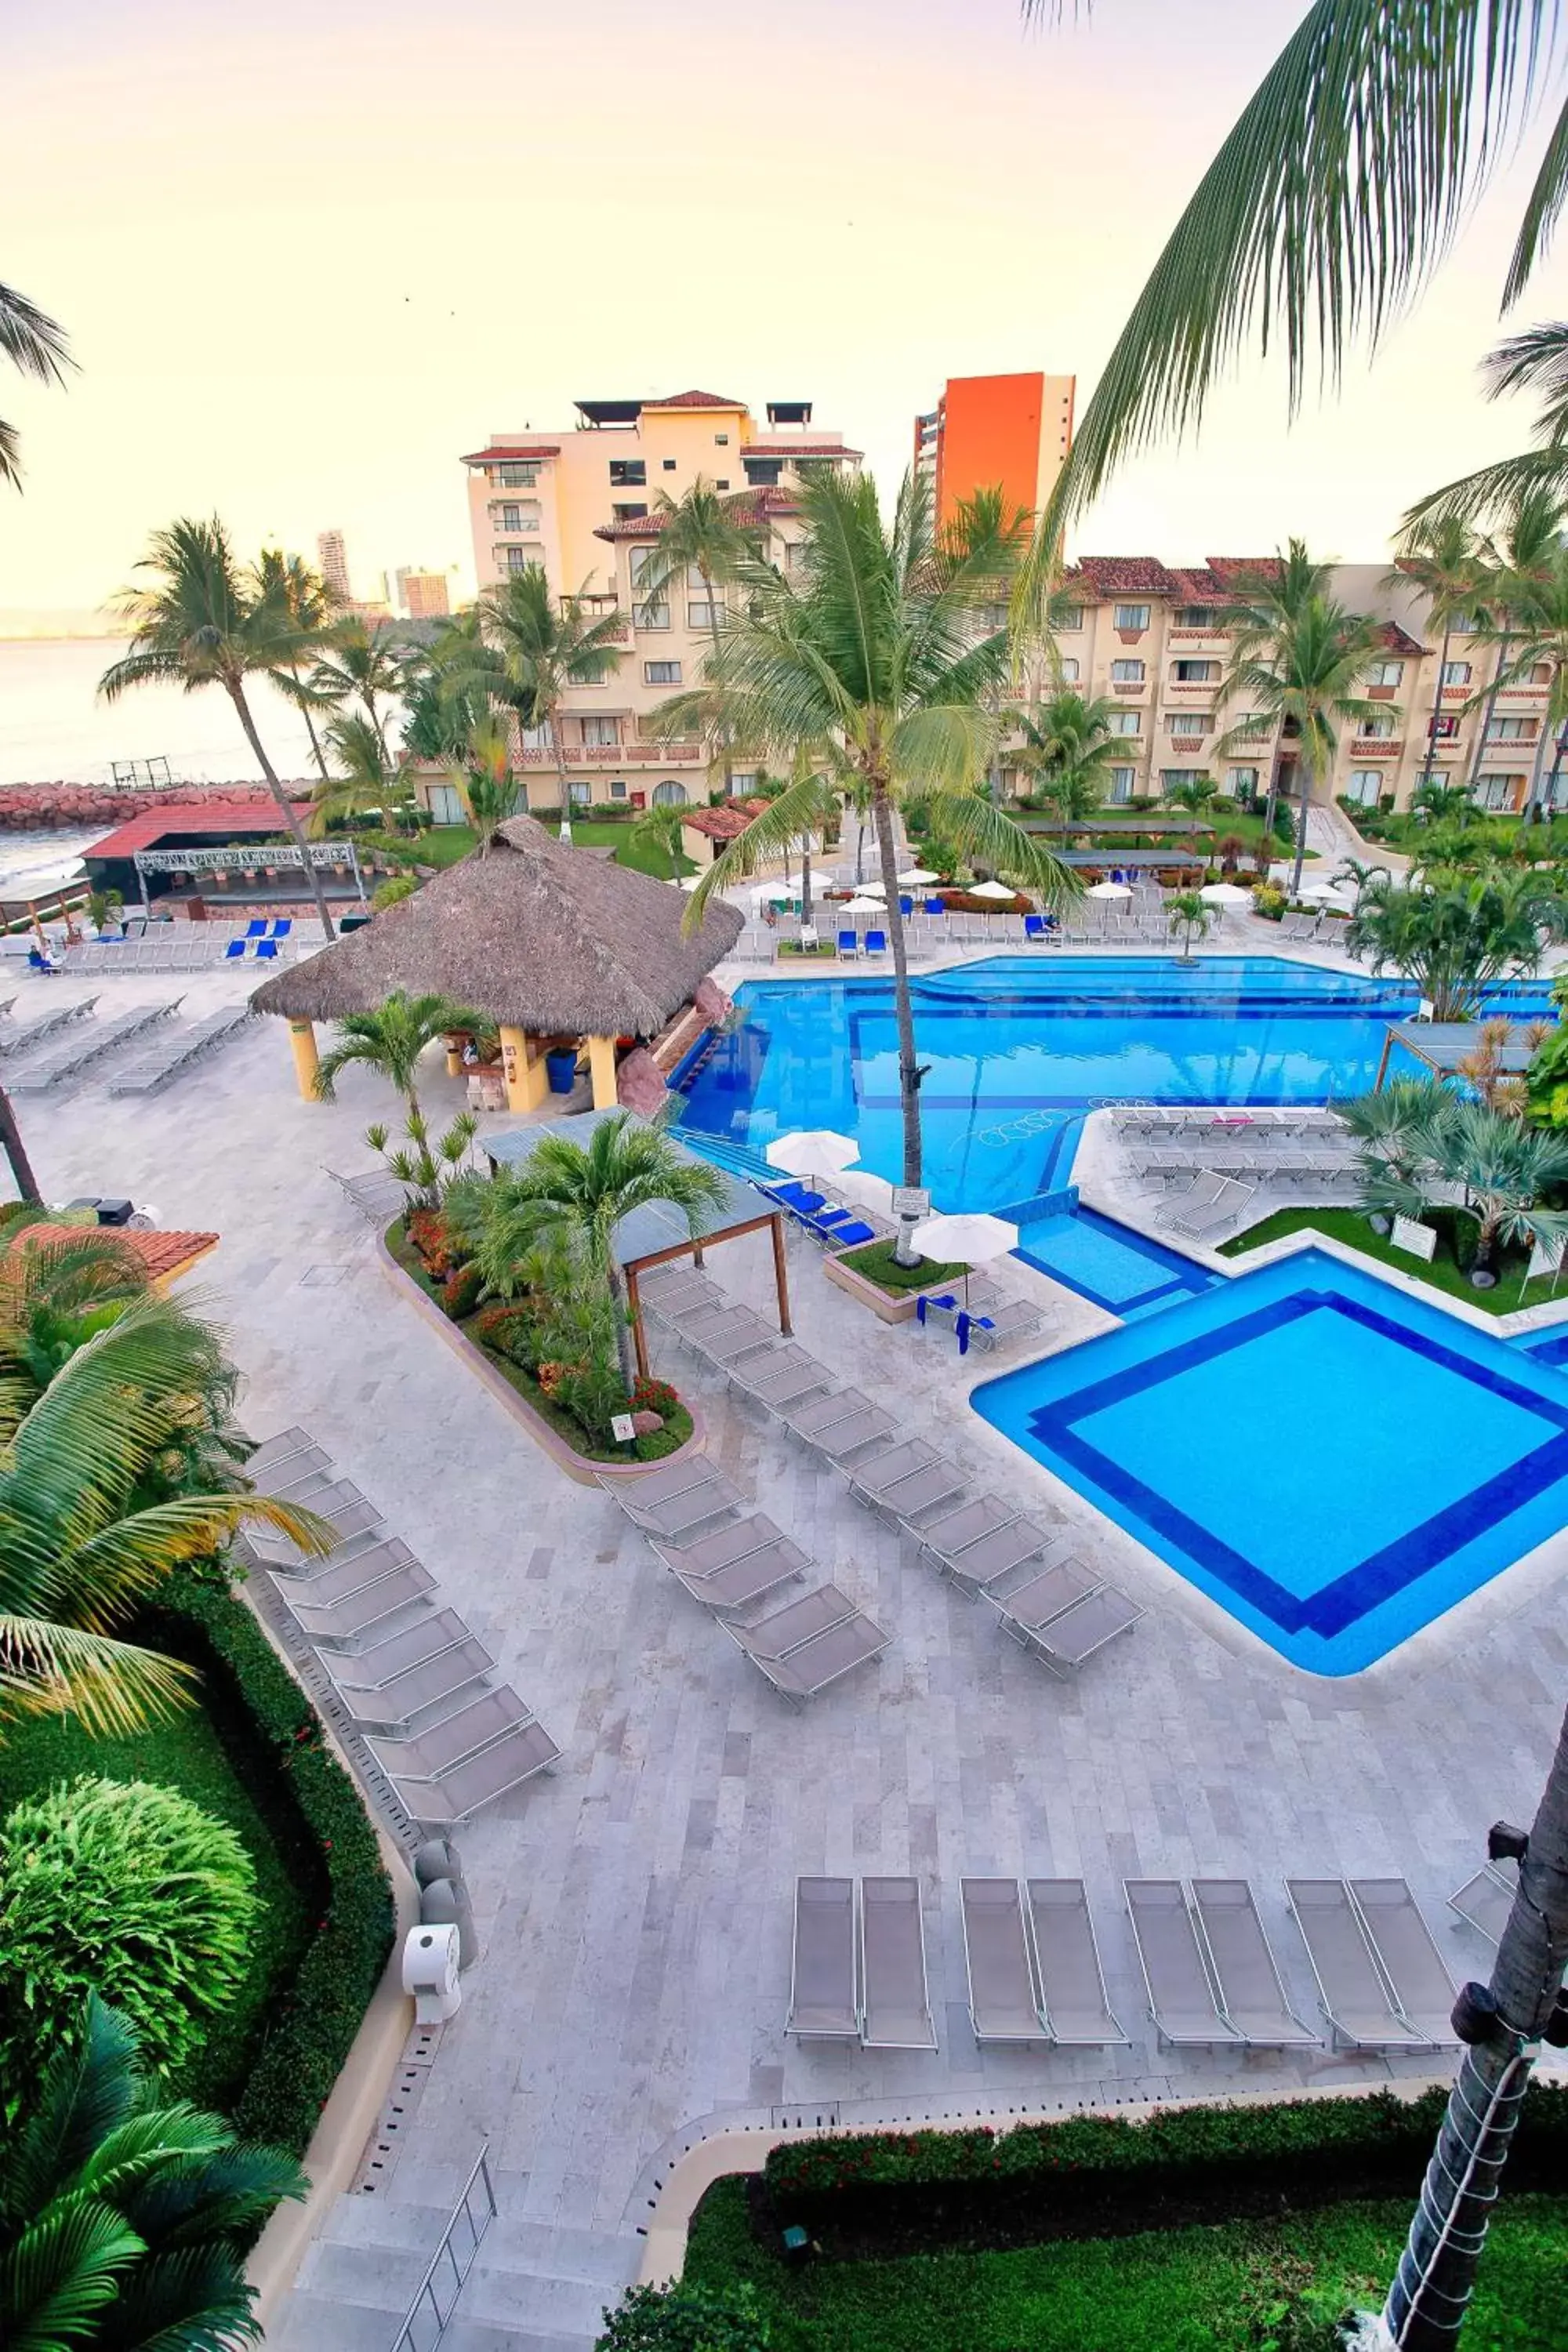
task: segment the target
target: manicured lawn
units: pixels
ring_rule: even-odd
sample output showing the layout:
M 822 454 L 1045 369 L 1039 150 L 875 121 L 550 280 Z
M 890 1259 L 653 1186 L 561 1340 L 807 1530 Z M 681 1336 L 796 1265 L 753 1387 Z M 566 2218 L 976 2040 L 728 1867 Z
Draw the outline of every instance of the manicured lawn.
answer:
M 1549 1302 L 1554 1295 L 1552 1277 L 1523 1278 L 1528 1259 L 1521 1254 L 1503 1258 L 1497 1286 L 1489 1290 L 1476 1290 L 1453 1258 L 1440 1223 L 1437 1254 L 1430 1264 L 1394 1246 L 1390 1240 L 1374 1233 L 1362 1212 L 1342 1207 L 1310 1206 L 1282 1209 L 1221 1245 L 1221 1255 L 1237 1255 L 1310 1227 L 1447 1293 L 1498 1316 Z M 1555 1295 L 1564 1296 L 1561 1284 Z
M 894 1258 L 895 1243 L 885 1239 L 843 1253 L 841 1262 L 867 1280 L 895 1296 L 923 1290 L 938 1290 L 963 1279 L 970 1270 L 958 1263 L 949 1264 L 921 1259 L 911 1268 L 898 1264 Z
M 364 837 L 372 845 L 404 866 L 421 865 L 443 869 L 459 861 L 477 845 L 478 835 L 473 828 L 466 824 L 434 827 L 416 835 L 375 834 Z
M 167 2084 L 172 2094 L 222 2111 L 232 2105 L 247 2078 L 277 2003 L 298 1967 L 313 1928 L 318 1864 L 300 1838 L 299 1822 L 266 1802 L 269 1768 L 247 1769 L 244 1728 L 208 1713 L 198 1685 L 196 1702 L 173 1719 L 121 1738 L 92 1738 L 73 1717 L 41 1717 L 8 1724 L 0 1748 L 0 1812 L 35 1790 L 86 1773 L 122 1782 L 138 1779 L 174 1787 L 236 1830 L 252 1858 L 262 1905 L 251 1969 L 237 2001 L 212 2022 L 202 2048 Z
M 742 2183 L 731 2177 L 709 2190 L 695 2216 L 685 2275 L 714 2288 L 749 2279 L 772 2326 L 772 2352 L 1330 2352 L 1331 2320 L 1348 2305 L 1379 2305 L 1411 2215 L 1409 2200 L 1332 2208 L 1296 2216 L 999 2252 L 950 2252 L 880 2263 L 824 2262 L 789 2272 L 751 2233 Z M 1505 2202 L 1493 2221 L 1463 2352 L 1513 2352 L 1568 2342 L 1568 2198 L 1522 2197 Z
M 659 842 L 634 839 L 635 827 L 626 823 L 573 817 L 573 844 L 581 847 L 614 849 L 616 863 L 668 881 L 671 868 Z M 676 859 L 677 879 L 697 871 L 693 864 L 681 854 Z M 553 822 L 546 829 L 558 831 Z

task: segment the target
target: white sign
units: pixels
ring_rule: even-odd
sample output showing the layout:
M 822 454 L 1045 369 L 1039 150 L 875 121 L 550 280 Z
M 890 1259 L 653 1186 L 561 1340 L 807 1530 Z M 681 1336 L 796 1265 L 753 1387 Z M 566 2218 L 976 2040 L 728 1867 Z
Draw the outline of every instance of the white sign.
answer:
M 901 1220 L 906 1219 L 920 1220 L 929 1216 L 931 1209 L 931 1195 L 927 1190 L 909 1187 L 893 1187 L 892 1192 L 892 1207 L 894 1214 Z
M 1527 1278 L 1533 1278 L 1550 1274 L 1558 1274 L 1563 1270 L 1564 1255 L 1568 1252 L 1568 1241 L 1561 1241 L 1554 1244 L 1537 1238 L 1534 1243 L 1527 1271 Z
M 637 1433 L 632 1414 L 623 1413 L 612 1416 L 612 1431 L 615 1440 L 619 1443 L 627 1444 L 634 1442 Z
M 1418 1221 L 1401 1216 L 1394 1216 L 1390 1238 L 1394 1246 L 1429 1262 L 1434 1259 L 1436 1239 L 1436 1231 Z
M 803 949 L 813 950 L 818 945 L 818 931 L 815 923 L 807 924 L 803 922 L 800 930 L 800 943 Z

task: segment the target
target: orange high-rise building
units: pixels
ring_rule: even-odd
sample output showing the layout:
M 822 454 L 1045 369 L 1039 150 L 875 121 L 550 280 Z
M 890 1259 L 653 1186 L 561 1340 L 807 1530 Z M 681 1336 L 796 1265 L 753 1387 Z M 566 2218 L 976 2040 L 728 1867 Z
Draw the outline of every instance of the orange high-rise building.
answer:
M 931 483 L 937 520 L 947 523 L 961 504 L 981 489 L 1000 487 L 1007 508 L 1037 513 L 1045 505 L 1071 446 L 1076 378 L 1035 373 L 950 379 L 934 408 L 915 419 L 915 467 Z

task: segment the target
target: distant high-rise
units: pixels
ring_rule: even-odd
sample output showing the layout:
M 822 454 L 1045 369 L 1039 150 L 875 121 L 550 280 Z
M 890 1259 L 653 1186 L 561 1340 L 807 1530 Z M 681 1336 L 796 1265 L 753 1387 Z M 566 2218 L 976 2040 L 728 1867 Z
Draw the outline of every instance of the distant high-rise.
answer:
M 342 530 L 334 529 L 319 532 L 317 541 L 319 568 L 328 590 L 342 604 L 353 602 L 344 536 Z
M 1038 512 L 1046 503 L 1071 446 L 1076 378 L 1037 373 L 950 379 L 934 408 L 915 419 L 915 470 L 931 484 L 937 520 L 944 524 L 976 490 L 1000 486 L 1007 509 Z
M 402 567 L 395 574 L 396 605 L 412 620 L 446 617 L 450 611 L 447 581 L 444 572 Z

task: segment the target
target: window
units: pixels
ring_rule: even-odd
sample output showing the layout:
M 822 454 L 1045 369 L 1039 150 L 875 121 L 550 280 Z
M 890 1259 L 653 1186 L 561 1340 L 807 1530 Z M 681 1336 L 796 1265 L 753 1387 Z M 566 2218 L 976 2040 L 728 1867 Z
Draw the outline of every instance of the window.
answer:
M 1450 620 L 1449 626 L 1452 633 L 1461 635 L 1477 633 L 1483 625 L 1482 616 L 1473 613 L 1455 614 Z
M 1469 684 L 1472 674 L 1471 665 L 1468 662 L 1450 661 L 1443 666 L 1442 683 L 1445 688 L 1463 687 Z
M 1080 631 L 1083 626 L 1083 608 L 1080 604 L 1061 607 L 1055 625 L 1058 633 L 1073 633 Z
M 1532 722 L 1521 718 L 1494 718 L 1487 724 L 1486 738 L 1488 741 L 1531 740 Z
M 666 780 L 655 786 L 652 796 L 653 804 L 657 806 L 679 806 L 687 804 L 689 796 L 685 786 L 678 781 Z
M 732 797 L 748 797 L 755 792 L 762 779 L 760 772 L 732 772 L 731 779 L 731 793 Z
M 715 446 L 729 446 L 730 436 L 728 432 L 719 432 L 714 435 Z M 684 793 L 681 796 L 684 800 Z
M 1259 779 L 1259 770 L 1256 767 L 1230 767 L 1226 772 L 1226 793 L 1244 807 L 1249 806 L 1256 796 Z
M 583 808 L 590 804 L 592 790 L 591 785 L 586 780 L 569 780 L 567 789 L 569 807 Z
M 798 572 L 805 568 L 807 554 L 806 541 L 795 541 L 783 543 L 784 568 L 786 572 Z
M 1510 810 L 1515 805 L 1516 796 L 1525 784 L 1526 779 L 1521 775 L 1484 775 L 1478 779 L 1472 790 L 1472 797 L 1478 805 L 1491 811 Z
M 428 806 L 436 825 L 452 825 L 463 822 L 465 814 L 459 794 L 455 787 L 449 784 L 432 784 L 428 789 Z
M 631 583 L 634 588 L 641 585 L 647 574 L 651 560 L 656 552 L 655 547 L 647 545 L 637 545 L 629 550 L 628 560 Z
M 779 485 L 782 478 L 783 459 L 775 458 L 744 457 L 742 462 L 748 481 L 752 487 L 768 487 Z
M 645 683 L 650 686 L 679 686 L 682 678 L 681 663 L 678 660 L 645 660 L 643 667 Z
M 1189 605 L 1178 609 L 1174 616 L 1175 625 L 1196 630 L 1213 630 L 1216 625 L 1216 608 L 1209 605 Z
M 1530 676 L 1530 683 L 1536 686 L 1542 686 L 1550 684 L 1552 677 L 1552 665 L 1549 660 L 1533 664 Z
M 1169 717 L 1169 726 L 1173 738 L 1187 737 L 1198 741 L 1208 730 L 1209 722 L 1208 715 L 1201 712 L 1176 712 Z
M 506 462 L 500 465 L 498 471 L 499 483 L 502 488 L 532 488 L 537 483 L 540 468 L 536 463 Z
M 1460 721 L 1458 715 L 1437 716 L 1433 723 L 1433 730 L 1436 740 L 1442 741 L 1456 740 L 1459 732 Z
M 1363 740 L 1392 740 L 1394 734 L 1395 721 L 1394 714 L 1380 712 L 1362 720 L 1358 731 Z
M 1142 730 L 1142 714 L 1136 709 L 1112 710 L 1110 716 L 1110 731 L 1113 736 L 1138 736 Z
M 1217 679 L 1221 667 L 1216 660 L 1182 659 L 1174 663 L 1174 682 L 1182 684 L 1206 684 Z
M 689 629 L 711 631 L 724 617 L 725 607 L 721 599 L 689 601 L 687 608 L 687 625 Z
M 1113 766 L 1110 772 L 1110 797 L 1112 803 L 1125 803 L 1132 798 L 1136 776 L 1136 770 L 1130 766 Z
M 625 521 L 645 518 L 648 511 L 646 502 L 633 503 L 613 503 L 612 515 L 615 521 Z
M 1368 686 L 1396 688 L 1402 682 L 1404 664 L 1396 660 L 1384 660 L 1372 665 L 1367 674 Z
M 647 480 L 646 460 L 613 459 L 609 461 L 609 480 L 612 488 L 645 487 Z
M 1163 793 L 1168 797 L 1176 791 L 1199 781 L 1204 772 L 1194 769 L 1166 769 L 1161 771 L 1161 783 Z
M 1142 685 L 1144 681 L 1146 673 L 1145 663 L 1140 659 L 1120 659 L 1111 661 L 1110 672 L 1111 682 L 1120 685 Z
M 505 532 L 519 533 L 521 529 L 521 510 L 520 503 L 503 503 L 499 509 L 499 521 L 496 527 Z
M 612 717 L 586 715 L 580 719 L 581 740 L 584 747 L 614 747 L 619 742 L 618 721 Z
M 672 457 L 665 457 L 661 462 L 663 470 L 677 470 L 677 460 Z
M 1076 685 L 1080 679 L 1080 667 L 1079 659 L 1073 656 L 1060 657 L 1059 667 L 1062 682 L 1066 685 Z
M 715 489 L 721 492 L 727 492 L 731 486 L 728 478 L 718 478 L 715 482 Z
M 668 601 L 662 599 L 651 602 L 633 603 L 633 626 L 640 632 L 667 631 L 670 626 L 670 608 Z
M 551 735 L 547 725 L 542 724 L 537 726 L 524 726 L 520 730 L 521 745 L 524 751 L 542 751 L 551 748 Z
M 515 577 L 524 572 L 531 560 L 528 551 L 521 547 L 510 546 L 499 551 L 502 557 L 506 574 Z
M 1379 800 L 1384 780 L 1380 770 L 1352 770 L 1348 780 L 1345 797 L 1354 805 L 1375 807 Z
M 625 780 L 612 780 L 607 786 L 609 797 L 613 800 L 625 801 L 627 796 L 627 787 Z
M 1120 604 L 1114 607 L 1114 625 L 1119 631 L 1142 632 L 1148 629 L 1152 610 L 1148 604 Z

